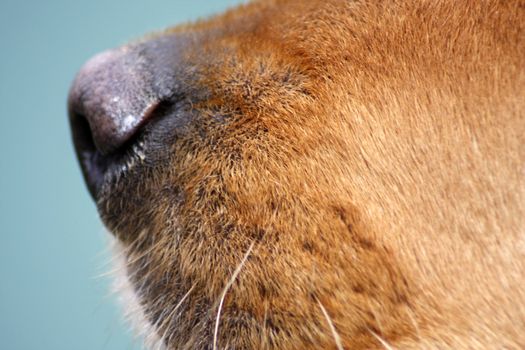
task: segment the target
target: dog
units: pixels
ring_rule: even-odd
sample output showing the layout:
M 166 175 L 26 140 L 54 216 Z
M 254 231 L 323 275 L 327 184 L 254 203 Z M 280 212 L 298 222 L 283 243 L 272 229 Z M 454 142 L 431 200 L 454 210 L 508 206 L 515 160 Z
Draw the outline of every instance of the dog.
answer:
M 525 349 L 525 50 L 525 1 L 408 1 L 270 0 L 251 2 L 204 21 L 178 26 L 95 56 L 84 65 L 73 82 L 67 101 L 72 135 L 85 180 L 104 223 L 113 236 L 120 274 L 116 279 L 136 328 L 150 348 L 186 349 Z

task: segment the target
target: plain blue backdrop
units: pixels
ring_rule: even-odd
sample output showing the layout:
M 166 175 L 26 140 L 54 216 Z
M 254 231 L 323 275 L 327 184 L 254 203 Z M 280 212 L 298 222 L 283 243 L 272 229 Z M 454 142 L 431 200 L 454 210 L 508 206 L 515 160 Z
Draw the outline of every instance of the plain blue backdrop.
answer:
M 66 114 L 67 91 L 76 71 L 92 55 L 102 50 L 120 45 L 149 31 L 156 30 L 181 22 L 212 14 L 241 1 L 237 0 L 162 1 L 102 0 L 77 1 L 15 0 L 0 0 L 0 291 L 0 350 L 51 349 L 55 350 L 140 349 L 139 343 L 128 330 L 120 315 L 115 296 L 110 293 L 110 278 L 101 276 L 110 269 L 106 235 L 82 180 L 73 151 Z

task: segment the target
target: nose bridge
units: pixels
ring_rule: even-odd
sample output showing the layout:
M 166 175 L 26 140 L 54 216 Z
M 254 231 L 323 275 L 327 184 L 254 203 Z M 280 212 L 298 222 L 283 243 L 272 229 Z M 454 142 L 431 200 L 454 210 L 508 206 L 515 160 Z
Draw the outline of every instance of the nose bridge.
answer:
M 89 124 L 94 144 L 103 155 L 113 152 L 125 143 L 147 120 L 157 105 L 172 95 L 173 91 L 176 62 L 180 55 L 175 37 L 165 37 L 158 39 L 107 51 L 93 57 L 81 68 L 74 81 L 69 94 L 69 104 L 70 118 L 85 118 Z

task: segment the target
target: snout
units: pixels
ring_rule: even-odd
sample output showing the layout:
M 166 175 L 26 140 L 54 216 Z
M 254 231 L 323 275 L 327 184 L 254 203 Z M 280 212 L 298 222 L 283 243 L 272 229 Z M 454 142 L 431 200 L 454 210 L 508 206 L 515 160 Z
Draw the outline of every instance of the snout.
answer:
M 70 89 L 68 103 L 69 116 L 73 139 L 78 158 L 86 181 L 91 194 L 95 199 L 100 189 L 115 167 L 122 171 L 123 165 L 129 164 L 129 157 L 143 158 L 141 133 L 148 123 L 159 115 L 161 110 L 181 95 L 180 89 L 184 68 L 181 57 L 183 39 L 173 35 L 100 53 L 88 61 L 79 71 Z
M 164 97 L 161 91 L 157 91 L 149 67 L 138 51 L 125 48 L 102 53 L 89 60 L 79 72 L 70 91 L 69 107 L 75 142 L 81 138 L 91 138 L 96 149 L 103 155 L 108 155 L 120 148 L 133 137 L 152 114 L 155 108 Z M 89 125 L 89 130 L 83 127 Z

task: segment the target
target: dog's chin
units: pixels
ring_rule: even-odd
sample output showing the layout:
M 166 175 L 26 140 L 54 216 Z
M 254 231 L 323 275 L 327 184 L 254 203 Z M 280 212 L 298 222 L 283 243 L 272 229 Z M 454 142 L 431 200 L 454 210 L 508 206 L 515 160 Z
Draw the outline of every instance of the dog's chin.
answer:
M 129 278 L 128 253 L 125 247 L 114 235 L 110 234 L 109 239 L 111 248 L 113 267 L 112 271 L 114 271 L 112 291 L 116 294 L 126 322 L 131 326 L 135 333 L 142 341 L 147 349 L 166 350 L 163 338 L 157 334 L 157 330 L 149 320 L 145 313 L 135 287 L 132 283 Z

